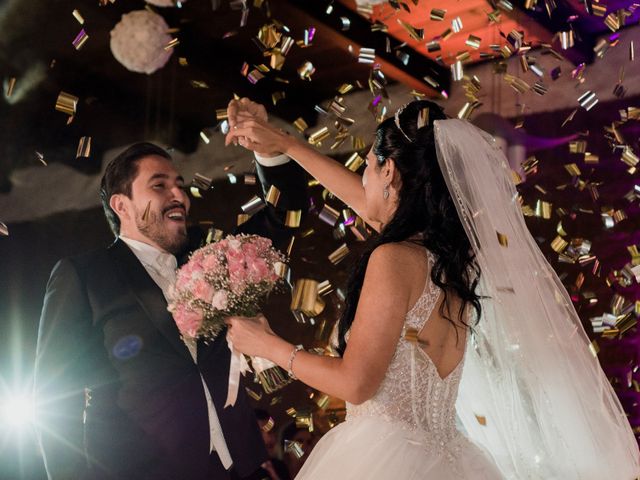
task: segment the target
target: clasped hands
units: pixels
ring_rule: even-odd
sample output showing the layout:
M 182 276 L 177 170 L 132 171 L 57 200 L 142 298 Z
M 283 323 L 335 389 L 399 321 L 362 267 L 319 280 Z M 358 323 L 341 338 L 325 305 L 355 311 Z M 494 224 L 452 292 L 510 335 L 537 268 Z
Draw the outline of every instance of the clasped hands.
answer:
M 225 145 L 238 144 L 264 157 L 273 157 L 285 152 L 285 142 L 287 138 L 287 134 L 269 124 L 266 110 L 262 105 L 245 98 L 231 100 L 227 109 L 229 129 L 225 139 Z

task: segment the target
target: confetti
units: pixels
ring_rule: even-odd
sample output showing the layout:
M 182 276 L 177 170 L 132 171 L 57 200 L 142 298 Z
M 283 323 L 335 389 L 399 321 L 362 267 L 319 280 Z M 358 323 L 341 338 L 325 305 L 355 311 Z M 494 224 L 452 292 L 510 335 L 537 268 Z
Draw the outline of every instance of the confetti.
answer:
M 254 214 L 263 209 L 266 205 L 262 199 L 258 195 L 254 195 L 251 199 L 241 206 L 241 210 L 246 214 L 250 216 L 254 215 Z
M 296 228 L 300 226 L 300 223 L 302 214 L 302 210 L 297 210 L 293 211 L 286 211 L 285 226 L 291 228 Z
M 432 9 L 430 13 L 430 20 L 435 21 L 443 21 L 446 15 L 446 10 L 442 9 Z
M 298 68 L 298 74 L 301 79 L 311 81 L 311 77 L 315 71 L 315 67 L 313 65 L 310 61 L 306 61 L 302 66 Z
M 339 247 L 328 256 L 329 261 L 334 265 L 336 265 L 346 257 L 349 252 L 349 247 L 345 244 L 343 244 Z
M 71 116 L 75 115 L 77 105 L 79 98 L 63 91 L 61 91 L 58 96 L 56 101 L 55 108 L 56 110 Z
M 77 35 L 73 41 L 72 42 L 73 45 L 76 50 L 80 50 L 84 44 L 85 44 L 89 37 L 85 30 L 83 28 Z
M 296 280 L 292 293 L 292 298 L 290 308 L 293 311 L 300 312 L 310 317 L 314 317 L 321 314 L 325 307 L 325 302 L 319 296 L 319 285 L 317 281 L 305 278 Z
M 7 225 L 2 222 L 0 222 L 0 235 L 5 236 L 9 236 L 9 231 Z
M 507 236 L 499 232 L 496 232 L 498 241 L 500 245 L 506 248 L 507 246 L 508 248 L 508 240 Z
M 76 20 L 77 20 L 80 25 L 83 25 L 85 21 L 80 12 L 76 9 L 75 8 L 72 12 L 72 14 Z
M 274 186 L 276 185 L 271 185 L 265 197 L 265 201 L 273 205 L 273 206 L 277 206 L 281 193 L 277 187 Z
M 89 158 L 91 149 L 91 137 L 85 136 L 80 138 L 76 154 L 76 158 Z
M 194 177 L 191 182 L 191 186 L 205 191 L 210 189 L 213 181 L 212 178 L 210 178 L 198 173 L 195 173 Z
M 16 82 L 16 78 L 15 77 L 11 77 L 6 84 L 5 94 L 6 98 L 10 98 L 12 96 L 15 86 Z

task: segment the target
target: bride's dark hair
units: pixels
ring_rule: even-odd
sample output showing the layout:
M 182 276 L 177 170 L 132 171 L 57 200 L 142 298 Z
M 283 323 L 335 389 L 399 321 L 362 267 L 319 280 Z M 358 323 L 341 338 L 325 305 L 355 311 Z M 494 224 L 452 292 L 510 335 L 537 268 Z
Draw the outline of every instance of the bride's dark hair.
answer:
M 349 281 L 344 312 L 339 324 L 339 342 L 338 349 L 342 354 L 346 348 L 345 335 L 353 322 L 368 262 L 372 251 L 382 244 L 405 241 L 415 237 L 411 241 L 425 247 L 435 255 L 437 261 L 431 270 L 431 280 L 444 291 L 445 299 L 440 308 L 440 314 L 453 324 L 448 294 L 455 293 L 462 301 L 458 314 L 460 324 L 470 327 L 464 318 L 465 308 L 470 304 L 475 310 L 479 320 L 481 312 L 480 296 L 474 293 L 480 277 L 480 271 L 466 233 L 460 221 L 437 160 L 433 125 L 433 121 L 447 118 L 442 108 L 433 102 L 422 100 L 412 102 L 403 109 L 399 116 L 400 129 L 393 118 L 388 118 L 377 127 L 373 149 L 378 169 L 389 159 L 393 159 L 400 176 L 400 185 L 398 205 L 393 217 L 369 246 L 356 264 Z M 428 117 L 424 126 L 418 130 L 418 117 L 423 110 L 428 108 Z

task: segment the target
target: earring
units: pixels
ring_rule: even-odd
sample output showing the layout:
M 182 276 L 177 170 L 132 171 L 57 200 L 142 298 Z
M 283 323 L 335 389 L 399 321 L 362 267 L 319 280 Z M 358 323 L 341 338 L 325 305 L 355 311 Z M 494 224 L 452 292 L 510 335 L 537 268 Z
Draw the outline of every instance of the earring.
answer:
M 383 197 L 386 201 L 389 197 L 389 189 L 388 191 L 389 184 L 385 184 L 385 185 L 383 189 Z

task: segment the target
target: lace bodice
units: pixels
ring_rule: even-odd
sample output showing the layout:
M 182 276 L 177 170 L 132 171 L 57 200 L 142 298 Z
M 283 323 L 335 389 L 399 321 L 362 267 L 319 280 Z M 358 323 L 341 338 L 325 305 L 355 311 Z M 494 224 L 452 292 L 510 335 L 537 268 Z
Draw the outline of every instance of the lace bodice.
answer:
M 445 379 L 441 378 L 434 364 L 425 352 L 412 340 L 423 327 L 431 314 L 438 300 L 441 290 L 428 278 L 422 294 L 406 316 L 402 334 L 398 342 L 394 355 L 379 389 L 371 399 L 359 405 L 347 404 L 347 421 L 364 416 L 373 416 L 393 422 L 400 422 L 408 429 L 422 431 L 432 441 L 443 446 L 451 440 L 459 435 L 455 423 L 455 404 L 462 371 L 462 361 Z M 430 265 L 434 264 L 433 254 L 428 253 Z

